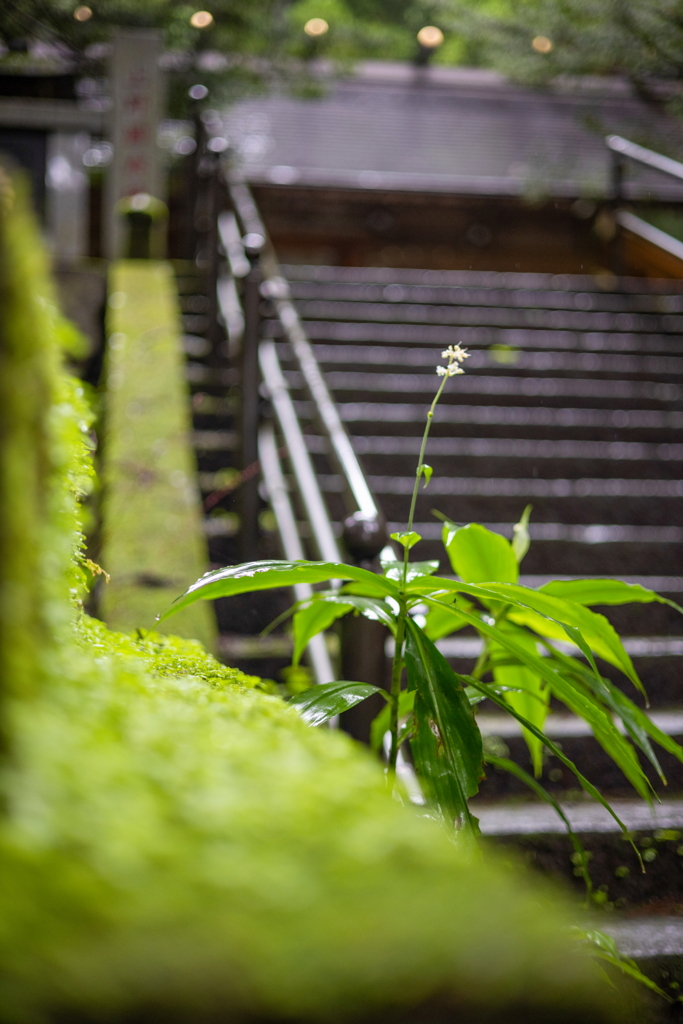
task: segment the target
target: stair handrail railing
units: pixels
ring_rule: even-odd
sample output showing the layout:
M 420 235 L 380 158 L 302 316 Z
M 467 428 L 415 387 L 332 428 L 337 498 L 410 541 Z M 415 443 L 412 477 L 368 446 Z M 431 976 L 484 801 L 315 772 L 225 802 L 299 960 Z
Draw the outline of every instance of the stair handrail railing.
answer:
M 624 169 L 627 160 L 683 182 L 683 163 L 635 143 L 621 136 L 613 134 L 605 137 L 605 143 L 612 156 L 611 187 L 611 204 L 614 210 L 615 230 L 625 230 L 683 264 L 683 243 L 630 211 L 619 208 L 624 199 Z M 622 268 L 619 247 L 614 250 L 615 272 L 620 273 Z
M 274 252 L 249 187 L 237 173 L 229 170 L 225 176 L 227 191 L 243 236 L 244 249 L 252 264 L 260 265 L 259 295 L 271 301 L 284 336 L 289 343 L 297 365 L 313 402 L 317 419 L 327 439 L 331 452 L 344 481 L 346 497 L 351 511 L 344 524 L 344 545 L 353 559 L 370 559 L 388 546 L 383 517 L 370 489 L 312 347 L 291 298 L 288 283 L 282 275 Z M 274 387 L 281 396 L 284 380 L 274 344 L 265 342 L 255 336 L 260 333 L 260 325 L 251 326 L 246 291 L 249 280 L 248 276 L 245 280 L 245 322 L 244 347 L 256 345 L 263 352 L 259 359 L 264 380 L 272 395 Z M 330 550 L 329 539 L 331 527 L 324 529 L 321 520 L 311 521 L 309 511 L 309 522 L 318 551 Z M 294 452 L 289 451 L 302 500 L 307 505 L 307 494 L 302 492 Z M 300 473 L 305 478 L 309 476 L 301 460 L 302 446 L 296 443 L 294 450 L 299 453 Z
M 683 181 L 683 163 L 646 148 L 615 134 L 611 134 L 605 137 L 605 143 L 612 155 L 612 198 L 615 203 L 620 202 L 623 197 L 623 168 L 625 160 L 629 160 L 679 180 Z

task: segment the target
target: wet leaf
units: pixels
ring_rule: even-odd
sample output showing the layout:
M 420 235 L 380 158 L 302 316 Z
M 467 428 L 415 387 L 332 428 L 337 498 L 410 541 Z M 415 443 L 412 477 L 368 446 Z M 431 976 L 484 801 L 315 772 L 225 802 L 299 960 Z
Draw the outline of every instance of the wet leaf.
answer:
M 317 726 L 356 705 L 375 693 L 385 693 L 378 688 L 367 683 L 348 681 L 340 681 L 327 684 L 318 684 L 290 699 L 289 704 L 296 707 L 304 721 L 313 726 Z

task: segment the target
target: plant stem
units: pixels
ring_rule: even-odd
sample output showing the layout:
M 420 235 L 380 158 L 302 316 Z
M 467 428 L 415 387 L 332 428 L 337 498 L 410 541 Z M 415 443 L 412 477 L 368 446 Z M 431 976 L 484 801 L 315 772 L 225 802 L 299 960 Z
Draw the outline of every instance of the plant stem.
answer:
M 428 413 L 419 456 L 411 502 L 407 528 L 409 534 L 412 530 L 417 498 L 427 442 L 433 419 L 435 409 L 442 394 L 448 377 L 444 377 L 438 389 Z M 407 577 L 409 554 L 409 549 L 406 545 L 404 549 L 404 564 L 403 579 L 405 584 Z
M 486 664 L 488 660 L 489 648 L 488 640 L 486 638 L 483 642 L 483 649 L 476 662 L 471 674 L 474 679 L 480 680 L 486 670 Z
M 390 775 L 395 772 L 398 754 L 399 702 L 403 664 L 403 645 L 405 637 L 405 618 L 407 610 L 402 597 L 400 613 L 398 617 L 394 656 L 392 666 L 391 692 L 390 703 L 390 734 L 391 740 L 388 766 Z

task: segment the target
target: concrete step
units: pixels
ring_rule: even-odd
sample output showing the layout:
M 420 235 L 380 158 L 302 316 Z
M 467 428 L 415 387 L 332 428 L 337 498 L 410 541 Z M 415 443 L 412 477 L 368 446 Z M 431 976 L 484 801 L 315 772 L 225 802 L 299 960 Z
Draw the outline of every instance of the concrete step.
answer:
M 650 380 L 601 379 L 584 376 L 579 377 L 517 376 L 510 372 L 504 375 L 468 374 L 460 378 L 447 395 L 447 404 L 459 400 L 461 395 L 506 396 L 526 400 L 541 400 L 555 404 L 567 398 L 625 403 L 642 403 L 655 404 L 676 402 L 681 396 L 681 390 L 677 384 Z M 359 401 L 374 395 L 382 396 L 384 401 L 403 400 L 409 396 L 434 395 L 439 381 L 434 373 L 378 373 L 347 371 L 329 371 L 326 375 L 328 386 L 343 399 L 350 390 Z M 303 387 L 303 376 L 295 371 L 286 371 L 285 377 L 291 389 L 297 390 Z
M 280 267 L 288 281 L 371 283 L 460 287 L 556 290 L 560 292 L 585 290 L 597 293 L 652 294 L 680 294 L 683 288 L 680 281 L 637 277 L 617 277 L 608 273 L 577 275 L 515 272 L 409 269 L 385 267 L 317 265 L 290 264 Z
M 416 298 L 413 289 L 420 288 L 423 302 L 428 295 L 448 292 L 451 300 L 464 291 L 499 303 L 503 296 L 510 294 L 525 304 L 556 303 L 558 308 L 574 302 L 576 293 L 588 293 L 595 304 L 603 302 L 614 308 L 627 308 L 628 304 L 646 301 L 650 295 L 656 303 L 663 295 L 675 300 L 682 290 L 677 280 L 605 276 L 473 271 L 437 271 L 433 270 L 365 267 L 311 266 L 293 264 L 281 268 L 293 291 L 307 287 L 322 289 L 332 286 L 345 287 L 351 291 L 361 286 L 365 288 L 381 288 L 380 292 L 369 292 L 368 297 L 380 297 L 386 301 L 403 301 L 405 297 Z M 577 303 L 575 308 L 583 308 L 584 300 Z
M 683 372 L 683 359 L 673 356 L 618 354 L 568 351 L 532 351 L 512 349 L 489 348 L 483 349 L 471 349 L 467 367 L 467 373 L 484 370 L 491 372 L 562 373 L 638 375 L 662 376 L 677 375 Z M 333 345 L 315 344 L 313 352 L 325 371 L 343 364 L 353 368 L 364 366 L 375 369 L 387 367 L 424 368 L 432 371 L 439 354 L 425 348 L 410 348 L 387 345 Z M 291 355 L 288 345 L 278 344 L 278 355 L 285 362 Z
M 683 915 L 683 800 L 665 800 L 651 807 L 641 800 L 612 800 L 612 806 L 631 834 L 643 858 L 645 869 L 643 874 L 635 853 L 608 812 L 600 804 L 587 801 L 562 802 L 562 808 L 589 855 L 588 862 L 594 886 L 604 893 L 605 902 L 626 910 L 649 906 Z M 568 881 L 578 893 L 584 886 L 577 857 L 562 821 L 550 805 L 543 803 L 491 803 L 475 798 L 472 802 L 473 813 L 478 817 L 483 835 L 495 843 L 516 848 L 525 860 L 543 872 Z
M 639 333 L 623 330 L 603 331 L 599 330 L 583 331 L 535 327 L 511 327 L 472 324 L 457 326 L 456 340 L 470 348 L 484 347 L 496 344 L 517 349 L 572 350 L 592 352 L 604 352 L 680 354 L 680 344 L 677 336 L 655 332 Z M 366 322 L 315 320 L 305 319 L 306 332 L 313 342 L 330 342 L 416 346 L 427 346 L 439 351 L 454 341 L 454 326 L 442 326 L 437 324 Z M 281 338 L 284 331 L 278 321 L 265 319 L 264 332 L 268 337 Z
M 562 439 L 570 432 L 587 432 L 590 438 L 600 439 L 599 430 L 606 439 L 615 440 L 615 432 L 641 432 L 650 435 L 654 441 L 657 434 L 663 442 L 675 440 L 670 433 L 683 431 L 683 411 L 654 409 L 603 408 L 554 408 L 545 406 L 527 407 L 518 405 L 492 404 L 443 403 L 438 406 L 434 418 L 434 432 L 436 436 L 439 427 L 446 429 L 454 425 L 505 429 L 505 437 L 514 429 L 543 428 L 544 437 L 552 430 Z M 365 401 L 339 401 L 338 407 L 342 420 L 350 426 L 351 432 L 355 433 L 359 425 L 368 424 L 375 431 L 377 425 L 391 425 L 391 430 L 400 431 L 400 425 L 409 425 L 409 433 L 417 432 L 414 423 L 424 425 L 429 402 L 389 402 L 375 400 Z M 305 399 L 297 399 L 294 405 L 301 419 L 312 419 L 314 415 L 313 403 Z
M 299 313 L 304 320 L 328 320 L 339 322 L 434 324 L 461 327 L 473 325 L 519 330 L 528 328 L 580 332 L 606 332 L 662 334 L 679 335 L 683 329 L 683 316 L 679 313 L 651 313 L 566 310 L 508 307 L 501 305 L 484 305 L 404 303 L 395 304 L 348 300 L 344 301 L 315 298 L 296 302 Z M 202 318 L 193 316 L 184 316 L 183 321 L 186 331 L 202 333 L 194 324 Z
M 435 286 L 425 285 L 378 284 L 374 283 L 292 281 L 290 285 L 291 298 L 299 304 L 308 300 L 349 301 L 386 304 L 439 305 L 515 307 L 556 310 L 603 311 L 618 313 L 635 313 L 667 314 L 683 312 L 683 295 L 656 295 L 631 292 L 588 292 L 584 289 L 560 291 L 556 289 L 518 289 Z
M 593 441 L 565 439 L 519 438 L 457 437 L 430 436 L 428 449 L 430 457 L 492 459 L 523 459 L 537 461 L 550 460 L 554 462 L 568 460 L 615 463 L 683 463 L 683 444 L 618 441 Z M 422 439 L 418 433 L 412 436 L 399 436 L 388 434 L 354 436 L 351 442 L 356 453 L 366 458 L 370 456 L 392 457 L 419 456 Z M 324 436 L 308 434 L 305 439 L 308 450 L 314 454 L 327 454 L 330 444 Z

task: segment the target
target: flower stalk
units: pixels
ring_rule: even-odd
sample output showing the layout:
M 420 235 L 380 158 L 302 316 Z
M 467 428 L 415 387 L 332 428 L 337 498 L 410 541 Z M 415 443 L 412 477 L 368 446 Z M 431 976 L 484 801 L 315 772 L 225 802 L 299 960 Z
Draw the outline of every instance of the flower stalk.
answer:
M 420 480 L 424 475 L 426 487 L 431 477 L 432 469 L 424 461 L 427 443 L 436 408 L 449 378 L 465 373 L 461 365 L 470 354 L 457 343 L 449 346 L 442 353 L 442 358 L 446 360 L 446 365 L 437 365 L 436 372 L 442 379 L 429 409 L 421 444 L 408 518 L 407 530 L 404 536 L 403 584 L 405 588 L 408 573 L 410 549 L 419 537 L 415 534 L 415 541 L 411 537 Z M 392 679 L 390 699 L 390 747 L 388 766 L 390 777 L 395 770 L 398 754 L 399 716 L 398 712 L 403 664 L 403 648 L 405 637 L 405 617 L 407 613 L 406 607 L 402 606 L 398 618 L 394 656 L 392 666 Z

